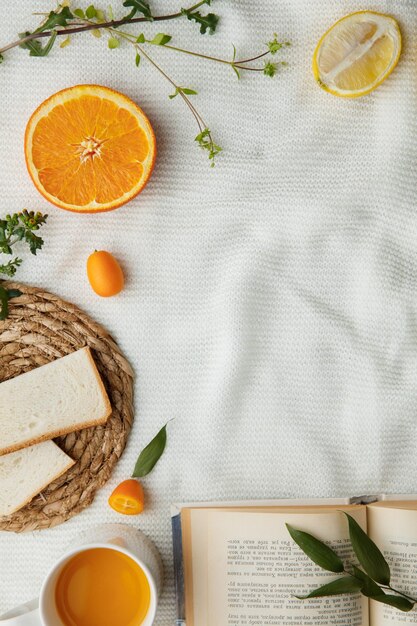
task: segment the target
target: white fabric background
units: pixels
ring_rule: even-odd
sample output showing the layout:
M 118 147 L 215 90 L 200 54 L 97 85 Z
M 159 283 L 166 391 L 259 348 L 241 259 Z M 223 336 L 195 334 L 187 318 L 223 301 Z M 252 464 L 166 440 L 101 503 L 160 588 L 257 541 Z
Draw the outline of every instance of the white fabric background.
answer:
M 317 0 L 231 0 L 212 4 L 224 16 L 217 36 L 203 38 L 187 20 L 146 27 L 146 33 L 162 31 L 174 34 L 176 42 L 229 56 L 232 41 L 244 57 L 256 52 L 274 31 L 295 44 L 286 54 L 291 66 L 273 81 L 249 73 L 238 83 L 229 69 L 156 49 L 151 52 L 181 85 L 199 88 L 198 104 L 225 152 L 213 171 L 194 145 L 195 124 L 179 99 L 169 102 L 170 86 L 144 62 L 138 70 L 129 46 L 113 51 L 89 35 L 78 36 L 66 50 L 55 49 L 48 59 L 31 59 L 23 50 L 13 50 L 0 68 L 0 213 L 28 207 L 50 212 L 50 221 L 44 232 L 46 246 L 36 259 L 26 258 L 18 278 L 54 291 L 84 308 L 112 332 L 136 369 L 136 421 L 127 449 L 112 478 L 87 511 L 55 530 L 20 536 L 0 533 L 0 612 L 35 596 L 48 568 L 78 531 L 104 521 L 121 521 L 105 503 L 111 489 L 131 472 L 137 453 L 167 419 L 176 417 L 169 429 L 169 444 L 164 458 L 146 482 L 149 500 L 145 514 L 131 521 L 151 536 L 163 554 L 167 580 L 156 625 L 172 625 L 174 613 L 169 506 L 170 501 L 295 496 L 330 496 L 391 491 L 414 492 L 417 469 L 417 215 L 415 201 L 417 186 L 417 9 L 414 0 L 359 1 Z M 41 101 L 60 88 L 83 82 L 104 84 L 126 93 L 141 104 L 152 120 L 158 137 L 159 157 L 152 181 L 141 196 L 115 213 L 80 217 L 48 206 L 30 183 L 23 159 L 23 133 L 30 114 Z M 319 37 L 338 17 L 363 7 L 389 11 L 399 18 L 404 34 L 404 51 L 397 71 L 375 94 L 353 102 L 334 98 L 316 87 L 310 70 L 312 53 Z M 91 292 L 85 277 L 85 260 L 94 248 L 110 249 L 123 262 L 128 285 L 120 297 L 102 301 Z M 47 0 L 1 0 L 0 41 L 5 44 L 19 32 L 36 24 L 29 11 L 53 8 Z M 161 11 L 181 5 L 175 0 L 153 0 Z

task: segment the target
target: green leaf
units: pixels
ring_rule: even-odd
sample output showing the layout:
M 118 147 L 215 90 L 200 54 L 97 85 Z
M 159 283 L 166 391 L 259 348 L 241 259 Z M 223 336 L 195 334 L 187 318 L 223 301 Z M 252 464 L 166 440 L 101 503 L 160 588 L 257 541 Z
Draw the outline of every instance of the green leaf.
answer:
M 97 11 L 94 5 L 90 5 L 86 10 L 85 14 L 88 19 L 92 19 L 96 17 L 97 15 Z
M 93 37 L 94 36 L 96 38 L 101 38 L 102 34 L 100 30 L 98 28 L 90 31 Z
M 270 61 L 266 61 L 264 65 L 264 69 L 263 71 L 264 75 L 265 75 L 272 78 L 276 75 L 278 67 L 278 63 L 273 63 Z
M 298 599 L 304 599 L 338 595 L 342 594 L 359 592 L 361 588 L 361 582 L 352 576 L 344 576 L 324 585 L 305 596 L 297 596 Z
M 336 553 L 328 546 L 310 534 L 296 529 L 287 523 L 286 526 L 292 538 L 306 555 L 315 563 L 324 569 L 336 573 L 340 573 L 344 571 L 344 567 L 343 563 Z
M 211 35 L 215 32 L 218 25 L 219 20 L 219 16 L 213 13 L 210 13 L 206 15 L 202 15 L 199 11 L 191 11 L 188 9 L 182 9 L 181 11 L 189 20 L 193 20 L 200 25 L 200 34 L 206 34 L 207 30 Z
M 363 595 L 367 597 L 372 597 L 377 596 L 384 595 L 384 591 L 365 573 L 361 570 L 355 566 L 353 566 L 354 577 L 363 582 L 361 589 Z
M 181 93 L 185 94 L 186 95 L 198 95 L 198 92 L 189 88 L 180 87 L 178 86 L 173 94 L 169 95 L 169 98 L 172 99 L 174 98 Z
M 291 43 L 287 41 L 288 42 L 279 42 L 277 38 L 278 37 L 276 33 L 274 33 L 274 39 L 269 42 L 266 44 L 271 54 L 274 55 L 282 49 L 283 47 L 287 47 L 291 46 Z
M 6 319 L 8 315 L 8 300 L 9 300 L 7 291 L 4 287 L 0 286 L 0 306 L 1 304 L 0 313 L 0 320 L 2 321 Z
M 165 425 L 148 445 L 141 452 L 136 463 L 132 477 L 138 478 L 142 478 L 149 474 L 152 470 L 162 455 L 165 449 L 167 438 L 166 427 L 167 429 L 167 423 Z
M 138 12 L 142 13 L 144 17 L 150 21 L 153 21 L 153 17 L 151 12 L 150 5 L 144 0 L 126 0 L 122 3 L 124 7 L 132 8 L 130 15 L 125 19 L 129 19 L 132 17 Z
M 4 59 L 4 57 L 1 53 L 0 55 L 0 64 L 3 63 Z
M 37 57 L 44 57 L 48 55 L 52 48 L 55 42 L 57 36 L 57 32 L 53 31 L 47 42 L 45 46 L 43 46 L 41 41 L 36 39 L 31 40 L 20 44 L 20 47 L 24 49 L 28 49 L 30 56 Z M 26 37 L 29 33 L 19 34 L 20 38 Z
M 13 277 L 16 273 L 18 267 L 21 265 L 22 261 L 21 259 L 16 257 L 16 258 L 11 260 L 6 264 L 0 265 L 0 273 L 9 277 Z
M 115 37 L 110 37 L 108 41 L 108 45 L 109 49 L 115 49 L 119 47 L 120 45 L 120 41 Z
M 136 55 L 135 60 L 136 67 L 139 67 L 141 59 L 141 57 L 139 53 L 137 51 Z
M 30 250 L 33 255 L 37 255 L 37 250 L 39 250 L 43 247 L 44 241 L 42 238 L 36 235 L 32 232 L 28 230 L 25 234 L 25 239 L 26 241 L 29 245 Z
M 60 47 L 60 48 L 64 48 L 68 46 L 71 42 L 71 40 L 70 36 L 68 36 L 61 42 Z
M 219 145 L 215 144 L 212 138 L 210 128 L 206 128 L 195 137 L 195 141 L 198 143 L 199 147 L 208 152 L 208 157 L 211 162 L 211 167 L 215 167 L 215 157 L 223 150 Z
M 170 98 L 168 99 L 173 99 L 178 95 L 181 93 L 180 88 L 177 87 L 174 92 L 174 93 L 168 96 Z
M 233 70 L 237 76 L 237 77 L 240 81 L 241 76 L 239 71 L 237 67 L 233 64 L 231 66 Z
M 136 42 L 142 44 L 140 43 L 145 43 L 146 41 L 145 37 L 143 33 L 142 33 L 137 37 Z
M 7 292 L 9 301 L 10 299 L 19 297 L 24 294 L 19 290 L 15 289 L 14 289 L 7 290 Z
M 148 41 L 148 43 L 155 45 L 161 45 L 161 46 L 165 45 L 171 41 L 172 37 L 169 35 L 162 33 L 158 33 L 153 39 Z
M 400 610 L 404 612 L 408 612 L 412 610 L 415 604 L 405 598 L 399 596 L 391 595 L 387 595 L 374 596 L 370 596 L 371 599 L 378 602 L 391 606 Z
M 383 585 L 389 585 L 390 581 L 390 569 L 388 564 L 380 550 L 361 528 L 354 518 L 345 512 L 349 525 L 350 540 L 355 553 L 360 563 L 368 575 L 376 582 Z
M 52 30 L 58 26 L 65 27 L 68 25 L 68 20 L 75 18 L 68 7 L 64 7 L 60 12 L 51 11 L 48 16 L 44 23 L 38 28 L 33 32 L 36 33 Z
M 84 19 L 85 17 L 85 13 L 83 9 L 79 8 L 78 8 L 74 10 L 74 16 L 81 18 L 79 19 Z

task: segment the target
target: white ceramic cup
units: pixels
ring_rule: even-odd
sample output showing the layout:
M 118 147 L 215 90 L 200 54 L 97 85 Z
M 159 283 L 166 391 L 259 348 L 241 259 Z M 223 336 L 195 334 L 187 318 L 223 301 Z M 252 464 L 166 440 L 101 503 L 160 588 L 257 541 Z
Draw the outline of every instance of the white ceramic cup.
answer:
M 144 572 L 148 580 L 151 592 L 150 606 L 144 621 L 139 626 L 151 626 L 154 622 L 158 600 L 162 586 L 163 574 L 161 558 L 156 548 L 149 538 L 140 531 L 124 524 L 104 524 L 78 536 L 69 551 L 55 563 L 43 582 L 39 600 L 35 600 L 16 608 L 0 617 L 0 626 L 65 626 L 57 613 L 55 601 L 55 587 L 60 574 L 66 563 L 78 553 L 94 548 L 104 548 L 116 550 L 128 556 L 135 561 Z

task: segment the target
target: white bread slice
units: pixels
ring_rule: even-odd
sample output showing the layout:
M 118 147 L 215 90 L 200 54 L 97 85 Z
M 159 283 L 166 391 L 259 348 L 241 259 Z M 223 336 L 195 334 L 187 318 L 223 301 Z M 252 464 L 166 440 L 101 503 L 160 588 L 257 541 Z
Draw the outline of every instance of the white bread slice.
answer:
M 49 484 L 73 466 L 75 462 L 50 440 L 0 457 L 0 517 L 12 514 L 29 502 Z
M 0 456 L 64 434 L 106 422 L 111 413 L 111 406 L 107 395 L 89 348 L 87 347 L 9 380 L 0 383 Z

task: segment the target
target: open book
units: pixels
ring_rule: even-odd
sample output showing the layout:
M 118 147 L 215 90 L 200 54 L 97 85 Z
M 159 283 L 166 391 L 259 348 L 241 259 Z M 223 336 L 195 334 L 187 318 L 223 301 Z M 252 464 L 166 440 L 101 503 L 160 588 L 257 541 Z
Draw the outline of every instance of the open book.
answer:
M 299 600 L 295 596 L 304 595 L 340 576 L 326 572 L 312 562 L 291 539 L 285 524 L 310 533 L 331 546 L 343 560 L 357 561 L 350 546 L 347 521 L 342 511 L 348 512 L 368 533 L 384 554 L 390 566 L 393 586 L 417 598 L 417 496 L 399 496 L 397 501 L 390 495 L 365 499 L 339 500 L 293 501 L 175 505 L 172 511 L 174 546 L 174 562 L 176 571 L 178 626 L 373 626 L 417 624 L 417 610 L 407 613 L 367 599 L 358 594 Z

